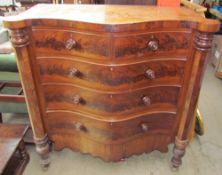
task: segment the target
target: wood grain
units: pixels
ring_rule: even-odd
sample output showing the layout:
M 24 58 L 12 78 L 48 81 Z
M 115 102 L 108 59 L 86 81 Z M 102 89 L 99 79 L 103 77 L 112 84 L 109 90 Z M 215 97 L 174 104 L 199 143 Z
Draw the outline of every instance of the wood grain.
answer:
M 107 89 L 114 90 L 128 89 L 129 88 L 134 89 L 138 87 L 152 85 L 174 83 L 180 85 L 182 84 L 182 80 L 184 76 L 185 66 L 186 62 L 182 59 L 172 59 L 154 60 L 147 58 L 147 61 L 143 61 L 136 63 L 131 64 L 127 63 L 119 64 L 110 64 L 90 62 L 85 61 L 82 59 L 74 59 L 71 57 L 64 58 L 62 57 L 55 57 L 47 58 L 41 57 L 38 61 L 40 73 L 41 83 L 56 83 L 60 82 L 67 83 L 71 83 L 84 86 L 85 87 L 89 86 L 101 90 L 105 88 Z
M 46 166 L 48 163 L 48 137 L 54 144 L 56 151 L 67 147 L 83 153 L 88 153 L 108 161 L 118 161 L 132 155 L 155 150 L 166 152 L 169 143 L 175 142 L 175 146 L 172 161 L 173 166 L 177 168 L 182 162 L 182 156 L 184 155 L 194 115 L 206 61 L 206 52 L 211 46 L 212 32 L 216 32 L 219 28 L 219 23 L 214 20 L 209 20 L 188 9 L 182 8 L 165 7 L 102 5 L 98 6 L 80 5 L 68 5 L 64 6 L 56 5 L 38 5 L 16 17 L 4 19 L 4 25 L 12 31 L 12 38 L 18 59 L 18 65 L 27 102 L 38 151 Z
M 109 37 L 107 36 L 97 35 L 89 33 L 85 33 L 70 31 L 53 29 L 43 30 L 45 29 L 39 30 L 41 29 L 34 31 L 33 34 L 35 44 L 36 52 L 39 53 L 44 53 L 46 56 L 49 53 L 57 55 L 57 54 L 68 55 L 73 55 L 94 58 L 96 57 L 105 58 L 109 57 Z M 72 48 L 67 48 L 67 44 L 71 38 L 74 42 L 75 40 L 75 44 Z
M 90 112 L 96 114 L 103 113 L 110 114 L 121 113 L 119 112 L 129 111 L 133 112 L 135 110 L 141 109 L 145 110 L 157 105 L 161 108 L 161 105 L 168 104 L 177 105 L 179 90 L 181 89 L 177 86 L 172 86 L 148 87 L 130 92 L 131 91 L 121 92 L 117 92 L 94 91 L 80 87 L 72 86 L 65 84 L 52 84 L 44 86 L 44 90 L 46 105 L 46 110 L 58 110 L 85 111 Z M 146 95 L 150 100 L 150 104 L 146 104 L 143 99 Z M 80 101 L 76 102 L 75 99 L 77 95 L 80 99 Z

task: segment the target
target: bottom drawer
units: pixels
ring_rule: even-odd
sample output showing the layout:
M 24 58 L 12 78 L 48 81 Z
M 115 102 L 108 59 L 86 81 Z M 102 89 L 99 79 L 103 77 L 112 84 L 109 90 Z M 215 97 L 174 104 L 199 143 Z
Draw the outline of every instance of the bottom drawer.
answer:
M 70 135 L 56 134 L 55 134 L 49 139 L 52 139 L 54 144 L 54 149 L 57 150 L 61 150 L 64 148 L 71 148 L 72 150 L 82 152 L 80 153 L 90 154 L 96 157 L 99 157 L 106 161 L 112 161 L 114 162 L 122 160 L 129 157 L 133 155 L 137 155 L 150 152 L 154 150 L 158 150 L 161 152 L 167 152 L 168 150 L 168 145 L 173 142 L 173 141 L 172 137 L 164 135 L 139 135 L 138 137 L 134 137 L 134 139 L 129 139 L 122 142 L 114 143 L 109 143 L 107 142 L 105 143 L 90 139 L 86 137 L 82 137 L 79 135 L 75 135 L 75 137 L 71 137 Z
M 165 114 L 167 113 L 147 115 L 141 116 L 127 120 L 118 121 L 112 120 L 113 121 L 105 120 L 107 121 L 96 119 L 90 118 L 86 116 L 82 116 L 82 115 L 69 112 L 49 112 L 45 118 L 45 122 L 48 134 L 50 138 L 53 138 L 53 135 L 70 135 L 74 137 L 76 136 L 87 137 L 91 139 L 96 140 L 100 142 L 116 142 L 121 141 L 132 138 L 136 136 L 143 135 L 166 135 L 171 136 L 174 128 L 175 114 Z

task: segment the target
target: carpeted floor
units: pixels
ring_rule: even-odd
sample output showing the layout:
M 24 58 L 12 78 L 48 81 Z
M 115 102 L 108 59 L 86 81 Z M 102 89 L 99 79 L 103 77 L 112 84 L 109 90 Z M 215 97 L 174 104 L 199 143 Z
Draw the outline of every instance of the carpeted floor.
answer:
M 125 161 L 117 163 L 108 163 L 104 162 L 100 159 L 74 152 L 68 149 L 58 152 L 54 152 L 51 155 L 51 166 L 47 171 L 43 172 L 39 165 L 39 159 L 35 151 L 34 146 L 27 146 L 31 159 L 23 175 L 169 175 L 173 174 L 180 175 L 222 175 L 222 141 L 221 137 L 222 131 L 222 81 L 214 77 L 214 72 L 212 66 L 209 65 L 206 72 L 200 96 L 199 104 L 199 108 L 204 118 L 206 132 L 204 136 L 195 136 L 191 144 L 188 146 L 186 154 L 183 160 L 183 164 L 178 172 L 173 172 L 170 168 L 170 160 L 172 156 L 172 151 L 173 145 L 169 145 L 169 152 L 165 154 L 155 151 L 151 153 L 138 156 L 134 156 L 129 158 Z M 4 115 L 4 122 L 22 122 L 28 118 L 20 116 L 17 117 L 9 115 Z

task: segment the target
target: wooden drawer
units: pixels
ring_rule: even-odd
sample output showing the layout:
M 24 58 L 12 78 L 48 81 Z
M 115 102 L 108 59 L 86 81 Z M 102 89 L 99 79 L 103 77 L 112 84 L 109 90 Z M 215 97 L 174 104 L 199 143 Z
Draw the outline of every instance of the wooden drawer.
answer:
M 136 90 L 131 91 L 130 88 L 128 91 L 112 92 L 107 92 L 96 90 L 84 88 L 72 85 L 64 84 L 57 84 L 54 83 L 50 84 L 44 84 L 44 92 L 46 103 L 46 110 L 65 110 L 72 111 L 87 112 L 100 115 L 103 117 L 103 114 L 107 114 L 107 117 L 114 114 L 119 113 L 146 110 L 152 109 L 152 107 L 163 107 L 163 105 L 176 106 L 178 101 L 178 97 L 180 88 L 177 86 L 168 86 L 152 87 L 148 87 Z
M 78 114 L 67 112 L 49 112 L 45 118 L 45 121 L 47 128 L 51 128 L 48 131 L 50 138 L 57 134 L 66 136 L 67 135 L 72 135 L 74 136 L 80 134 L 84 136 L 96 139 L 100 141 L 116 141 L 129 138 L 143 134 L 150 134 L 152 135 L 157 134 L 161 134 L 170 136 L 173 132 L 175 119 L 175 114 L 168 114 L 164 113 L 160 114 L 155 114 L 143 116 L 122 121 L 107 121 L 97 120 Z
M 52 29 L 37 29 L 33 31 L 33 33 L 34 43 L 37 57 L 40 55 L 46 55 L 44 56 L 55 55 L 73 55 L 85 57 L 90 58 L 95 58 L 102 59 L 108 57 L 109 57 L 109 38 L 104 35 L 97 35 L 95 34 L 78 32 L 66 30 Z
M 121 89 L 119 88 L 126 89 L 130 88 L 132 89 L 149 85 L 162 84 L 166 85 L 170 83 L 181 84 L 184 76 L 184 72 L 185 62 L 182 60 L 152 61 L 135 63 L 126 65 L 127 64 L 120 65 L 116 64 L 108 65 L 110 64 L 104 65 L 92 63 L 76 61 L 67 59 L 57 58 L 44 58 L 42 59 L 38 59 L 38 61 L 42 83 L 55 82 L 73 83 L 87 87 L 92 87 L 97 89 L 112 88 Z
M 165 57 L 169 58 L 170 57 L 187 56 L 187 54 L 191 45 L 191 33 L 189 32 L 165 32 L 161 31 L 163 32 L 157 32 L 145 34 L 138 34 L 130 35 L 118 36 L 114 37 L 114 57 L 119 59 L 126 58 L 145 57 L 149 56 L 150 57 L 155 57 L 159 58 L 161 57 Z

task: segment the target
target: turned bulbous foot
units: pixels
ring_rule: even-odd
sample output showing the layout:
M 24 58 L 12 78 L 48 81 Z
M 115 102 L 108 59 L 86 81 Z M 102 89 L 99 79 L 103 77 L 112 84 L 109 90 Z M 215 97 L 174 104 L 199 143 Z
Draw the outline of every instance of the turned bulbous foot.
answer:
M 43 138 L 39 139 L 35 139 L 36 149 L 36 150 L 39 155 L 41 159 L 40 163 L 43 170 L 47 170 L 50 164 L 49 153 L 49 143 L 47 135 L 46 134 Z
M 175 145 L 173 151 L 173 156 L 171 160 L 172 166 L 172 170 L 176 171 L 182 163 L 182 158 L 185 154 L 185 150 L 188 144 L 188 140 L 181 140 L 177 138 L 179 137 L 176 137 L 175 141 Z

